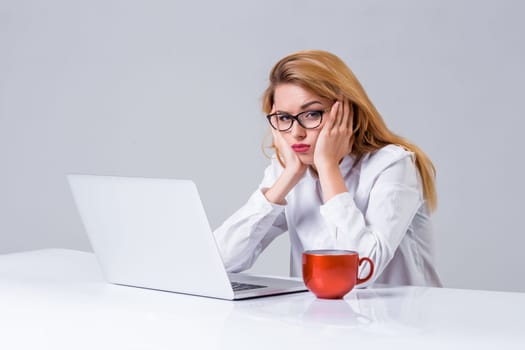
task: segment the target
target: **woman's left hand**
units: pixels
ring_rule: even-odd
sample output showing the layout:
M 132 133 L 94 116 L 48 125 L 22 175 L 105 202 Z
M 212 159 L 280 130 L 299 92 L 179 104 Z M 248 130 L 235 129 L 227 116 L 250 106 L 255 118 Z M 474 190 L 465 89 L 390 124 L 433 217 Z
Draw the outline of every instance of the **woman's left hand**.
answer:
M 327 118 L 317 140 L 316 147 L 314 153 L 314 164 L 318 172 L 325 168 L 336 166 L 338 167 L 339 163 L 343 157 L 351 152 L 353 141 L 353 110 L 350 105 L 350 103 L 346 98 L 342 101 L 338 101 L 333 104 L 329 113 L 327 113 Z

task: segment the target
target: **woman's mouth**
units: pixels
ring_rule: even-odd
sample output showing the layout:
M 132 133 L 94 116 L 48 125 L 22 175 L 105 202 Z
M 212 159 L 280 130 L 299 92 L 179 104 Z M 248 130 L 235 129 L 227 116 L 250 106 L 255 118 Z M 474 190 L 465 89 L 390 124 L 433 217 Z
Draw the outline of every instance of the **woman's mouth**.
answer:
M 291 146 L 294 151 L 298 153 L 303 153 L 308 151 L 310 147 L 310 145 L 306 144 L 295 144 Z

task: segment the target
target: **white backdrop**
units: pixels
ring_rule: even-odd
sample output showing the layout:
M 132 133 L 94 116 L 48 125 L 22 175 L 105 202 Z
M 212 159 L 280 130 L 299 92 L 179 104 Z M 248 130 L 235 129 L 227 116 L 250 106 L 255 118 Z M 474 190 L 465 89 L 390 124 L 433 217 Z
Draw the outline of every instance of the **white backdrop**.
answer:
M 349 64 L 392 129 L 420 145 L 433 159 L 438 171 L 439 209 L 435 217 L 438 248 L 438 266 L 446 286 L 452 287 L 525 291 L 522 256 L 525 233 L 521 221 L 524 195 L 521 134 L 525 119 L 522 106 L 523 84 L 525 78 L 524 3 L 520 1 L 387 0 L 363 1 L 193 1 L 140 1 L 0 0 L 0 253 L 51 247 L 91 250 L 63 175 L 72 172 L 161 177 L 192 178 L 197 182 L 213 229 L 244 202 L 259 183 L 267 160 L 260 150 L 266 126 L 259 104 L 269 70 L 277 59 L 296 50 L 314 48 L 335 52 Z M 253 270 L 258 272 L 288 274 L 287 237 L 281 237 L 266 251 Z

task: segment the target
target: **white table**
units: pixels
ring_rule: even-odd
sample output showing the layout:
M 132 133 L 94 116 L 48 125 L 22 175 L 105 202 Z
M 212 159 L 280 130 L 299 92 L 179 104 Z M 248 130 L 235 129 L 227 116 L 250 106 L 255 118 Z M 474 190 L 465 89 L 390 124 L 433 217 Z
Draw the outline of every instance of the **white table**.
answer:
M 4 255 L 0 255 L 0 349 L 264 349 L 457 349 L 525 349 L 525 293 L 514 293 L 415 287 L 384 288 L 352 291 L 344 300 L 327 301 L 316 299 L 310 292 L 233 302 L 108 284 L 104 282 L 94 254 L 70 250 L 51 249 Z

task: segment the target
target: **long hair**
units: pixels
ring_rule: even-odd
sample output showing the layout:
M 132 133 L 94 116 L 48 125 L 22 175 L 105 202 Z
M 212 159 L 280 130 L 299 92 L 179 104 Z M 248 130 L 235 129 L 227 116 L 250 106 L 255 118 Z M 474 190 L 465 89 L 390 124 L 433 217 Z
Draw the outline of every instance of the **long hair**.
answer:
M 274 102 L 275 87 L 283 83 L 292 83 L 334 102 L 342 97 L 348 99 L 352 106 L 354 114 L 353 125 L 353 135 L 354 139 L 351 153 L 359 160 L 366 154 L 377 150 L 387 145 L 392 144 L 398 145 L 415 154 L 415 163 L 422 180 L 423 192 L 429 210 L 434 211 L 437 206 L 437 196 L 435 186 L 436 170 L 431 160 L 420 148 L 389 130 L 383 119 L 370 100 L 362 86 L 348 66 L 337 56 L 329 52 L 317 50 L 309 50 L 294 53 L 283 58 L 274 66 L 270 73 L 268 86 L 264 93 L 262 105 L 263 110 L 267 115 L 271 112 Z M 279 159 L 278 150 L 272 145 Z

